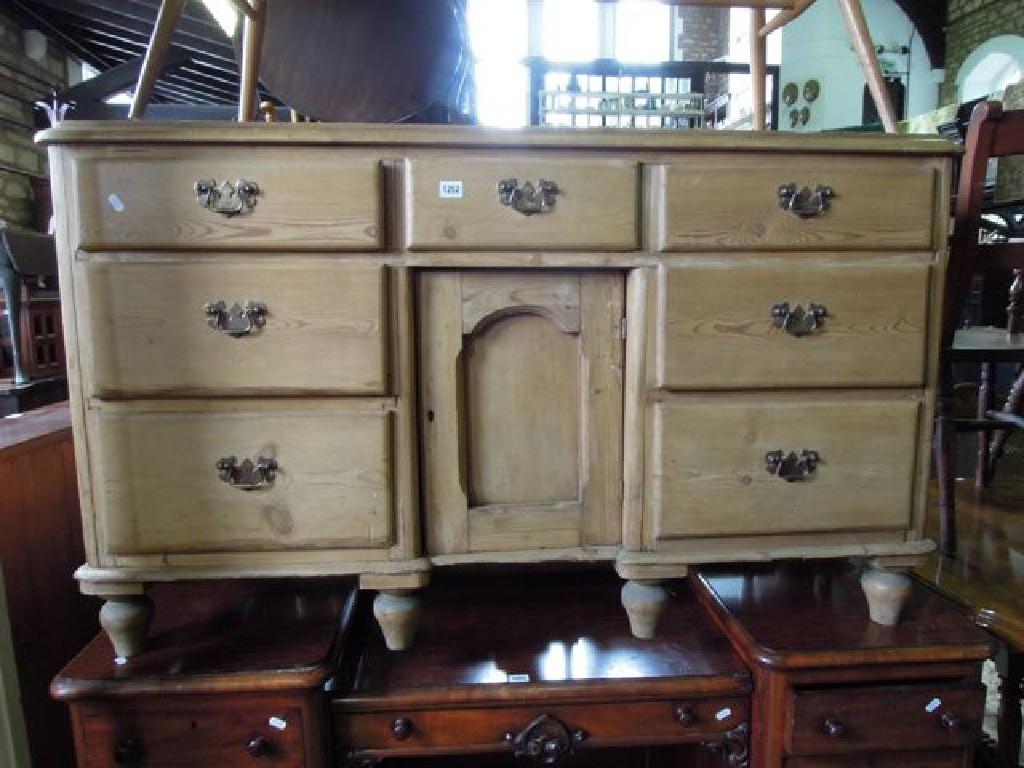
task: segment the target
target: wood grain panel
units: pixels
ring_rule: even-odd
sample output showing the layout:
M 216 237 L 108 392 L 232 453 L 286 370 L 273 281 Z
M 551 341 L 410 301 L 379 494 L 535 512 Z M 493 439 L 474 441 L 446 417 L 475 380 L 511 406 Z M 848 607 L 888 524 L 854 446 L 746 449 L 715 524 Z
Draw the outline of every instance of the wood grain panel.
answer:
M 86 329 L 85 374 L 95 395 L 104 397 L 169 395 L 345 393 L 382 395 L 386 389 L 386 314 L 383 267 L 350 266 L 297 260 L 226 263 L 96 262 L 79 263 L 81 325 Z M 254 300 L 267 305 L 266 326 L 249 335 L 236 338 L 210 327 L 203 309 L 208 302 L 224 301 L 228 307 Z
M 541 157 L 512 153 L 504 155 L 415 157 L 407 162 L 405 185 L 406 246 L 413 250 L 460 250 L 473 248 L 518 250 L 537 248 L 625 251 L 637 248 L 639 227 L 638 166 L 635 161 L 606 158 Z M 559 191 L 553 209 L 527 216 L 498 202 L 497 182 L 511 178 L 537 185 L 542 178 L 557 183 Z M 462 196 L 441 198 L 438 190 L 442 181 L 461 181 Z
M 923 385 L 930 268 L 928 263 L 881 264 L 792 258 L 781 262 L 694 262 L 682 267 L 661 268 L 659 275 L 657 385 L 670 388 L 734 388 L 844 386 L 919 386 Z M 784 302 L 808 310 L 811 303 L 825 306 L 828 313 L 817 329 L 804 336 L 793 336 L 773 323 L 772 306 Z
M 820 400 L 812 396 L 775 401 L 708 396 L 672 397 L 653 405 L 648 471 L 648 497 L 657 540 L 675 537 L 898 528 L 909 525 L 921 403 L 915 396 L 891 397 L 851 394 L 840 399 Z M 804 449 L 818 451 L 822 459 L 815 472 L 803 481 L 788 482 L 765 471 L 765 455 L 772 450 L 800 453 Z
M 84 249 L 123 248 L 233 249 L 242 248 L 284 249 L 376 250 L 381 244 L 379 159 L 372 154 L 292 147 L 286 149 L 205 147 L 195 146 L 184 149 L 150 147 L 140 151 L 124 148 L 76 155 L 74 163 L 74 186 L 77 199 L 77 246 Z M 194 184 L 203 178 L 234 184 L 240 179 L 257 183 L 260 190 L 254 210 L 229 217 L 202 208 L 197 201 Z
M 933 247 L 933 205 L 936 177 L 935 166 L 926 161 L 894 158 L 838 158 L 788 155 L 775 158 L 738 153 L 730 155 L 704 155 L 689 162 L 657 167 L 653 175 L 658 201 L 656 208 L 659 251 L 729 250 L 926 249 Z M 801 187 L 831 186 L 835 194 L 826 213 L 815 218 L 802 218 L 779 207 L 778 188 L 791 182 Z
M 90 442 L 94 449 L 98 507 L 108 551 L 119 555 L 155 553 L 262 551 L 386 546 L 392 542 L 393 522 L 392 495 L 391 414 L 364 409 L 359 412 L 339 403 L 329 411 L 292 405 L 269 409 L 191 410 L 185 405 L 164 413 L 92 411 Z M 279 466 L 273 487 L 250 491 L 236 489 L 218 477 L 217 460 L 229 456 L 256 461 L 259 456 L 275 458 Z

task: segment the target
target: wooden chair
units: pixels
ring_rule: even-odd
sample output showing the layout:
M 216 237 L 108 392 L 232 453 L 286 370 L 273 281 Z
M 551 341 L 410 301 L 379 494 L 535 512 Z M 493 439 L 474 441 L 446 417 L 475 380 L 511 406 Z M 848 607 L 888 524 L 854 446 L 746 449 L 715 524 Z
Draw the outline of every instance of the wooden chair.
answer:
M 939 486 L 940 542 L 943 553 L 951 554 L 956 551 L 955 500 L 955 436 L 958 431 L 979 432 L 979 457 L 978 480 L 984 484 L 988 471 L 988 434 L 1023 428 L 1024 381 L 1019 377 L 1002 411 L 991 410 L 992 364 L 1010 362 L 1024 364 L 1024 324 L 1021 306 L 1024 280 L 1018 271 L 1010 291 L 1007 328 L 977 327 L 959 328 L 961 309 L 975 273 L 1024 269 L 1024 240 L 993 243 L 980 243 L 986 177 L 989 158 L 1024 154 L 1024 110 L 1005 112 L 999 102 L 980 102 L 973 112 L 968 130 L 958 189 L 948 271 L 945 284 L 942 326 L 942 388 L 936 420 L 936 461 Z M 958 362 L 982 363 L 982 374 L 977 418 L 972 419 L 952 418 L 952 365 Z

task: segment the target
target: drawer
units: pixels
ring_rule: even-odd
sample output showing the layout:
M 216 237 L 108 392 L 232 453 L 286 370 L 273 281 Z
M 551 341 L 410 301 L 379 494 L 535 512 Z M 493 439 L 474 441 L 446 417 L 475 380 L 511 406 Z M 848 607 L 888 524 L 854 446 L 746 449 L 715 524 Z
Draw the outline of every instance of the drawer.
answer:
M 290 702 L 283 696 L 272 698 L 248 695 L 244 697 L 201 698 L 164 696 L 159 701 L 147 699 L 126 704 L 77 703 L 71 707 L 78 745 L 79 768 L 189 768 L 203 766 L 278 766 L 282 768 L 303 768 L 315 765 L 306 749 L 307 740 L 313 741 L 317 735 L 305 732 L 311 725 L 304 722 L 301 702 Z
M 779 394 L 772 400 L 742 396 L 676 396 L 652 405 L 648 497 L 656 519 L 656 535 L 660 540 L 693 536 L 899 529 L 909 525 L 922 405 L 915 396 Z M 769 471 L 768 453 L 782 451 L 782 462 Z M 817 463 L 803 457 L 803 451 L 817 452 Z
M 970 768 L 973 764 L 970 750 L 966 749 L 919 752 L 893 752 L 864 755 L 844 756 L 837 755 L 829 756 L 795 757 L 786 759 L 783 764 L 784 768 Z
M 669 388 L 734 388 L 847 386 L 921 386 L 924 380 L 927 315 L 931 269 L 929 263 L 857 263 L 793 258 L 782 261 L 701 261 L 659 270 L 658 329 L 660 355 L 656 355 L 656 385 Z M 822 310 L 821 317 L 814 313 L 811 305 Z
M 336 710 L 334 718 L 335 740 L 354 751 L 374 751 L 412 754 L 445 749 L 479 752 L 511 750 L 505 734 L 522 734 L 538 718 L 545 716 L 548 732 L 580 733 L 579 747 L 651 745 L 699 741 L 730 730 L 748 721 L 747 701 L 740 699 L 701 699 L 685 701 L 617 702 L 613 704 L 570 704 L 540 707 L 498 707 L 379 712 L 345 712 Z M 682 721 L 677 713 L 685 713 Z
M 537 248 L 624 251 L 638 248 L 639 173 L 636 162 L 599 157 L 544 157 L 511 154 L 503 156 L 463 156 L 419 157 L 409 160 L 406 170 L 405 221 L 407 247 L 414 250 L 442 249 L 447 250 L 486 249 L 520 250 Z M 517 180 L 518 203 L 504 204 L 498 191 L 502 180 Z M 551 204 L 536 212 L 520 212 L 541 204 L 540 180 L 557 184 L 557 193 L 547 197 Z M 524 186 L 529 182 L 535 195 Z
M 379 160 L 369 156 L 326 149 L 229 147 L 163 148 L 114 149 L 99 153 L 83 152 L 74 158 L 74 180 L 78 211 L 72 219 L 72 233 L 77 225 L 78 246 L 84 249 L 145 248 L 195 249 L 296 249 L 373 250 L 381 246 L 380 175 Z M 196 184 L 211 180 L 216 191 L 204 196 L 197 193 Z M 259 191 L 249 195 L 239 181 L 254 184 Z
M 933 749 L 971 746 L 980 735 L 984 704 L 984 689 L 980 686 L 961 687 L 936 685 L 884 686 L 854 689 L 797 690 L 790 692 L 791 725 L 786 735 L 786 749 L 791 754 L 836 754 L 883 750 Z
M 89 444 L 94 476 L 94 494 L 107 551 L 112 554 L 227 552 L 387 547 L 392 541 L 392 417 L 377 404 L 339 401 L 316 404 L 238 404 L 200 401 L 193 407 L 171 403 L 119 408 L 106 405 L 89 413 Z
M 685 163 L 657 166 L 653 175 L 658 196 L 656 246 L 663 251 L 747 250 L 908 249 L 929 249 L 933 248 L 937 168 L 933 161 L 923 159 L 733 154 L 729 155 L 703 155 Z M 780 197 L 780 187 L 795 185 L 798 193 L 792 197 Z M 831 189 L 832 197 L 815 196 L 819 185 Z
M 332 262 L 296 258 L 286 261 L 198 259 L 188 263 L 160 261 L 86 261 L 77 263 L 80 322 L 91 342 L 82 349 L 86 381 L 91 382 L 93 394 L 104 397 L 170 395 L 175 397 L 226 394 L 384 394 L 386 390 L 386 269 L 373 266 L 341 266 Z

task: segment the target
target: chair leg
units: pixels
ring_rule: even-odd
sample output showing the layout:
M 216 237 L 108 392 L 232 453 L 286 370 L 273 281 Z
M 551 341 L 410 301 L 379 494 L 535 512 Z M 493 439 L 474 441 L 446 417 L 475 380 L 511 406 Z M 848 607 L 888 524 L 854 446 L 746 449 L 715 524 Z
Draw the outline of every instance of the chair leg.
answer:
M 838 0 L 838 5 L 856 54 L 885 130 L 889 133 L 896 133 L 896 116 L 867 26 L 860 0 Z
M 936 469 L 939 497 L 938 501 L 940 520 L 940 549 L 943 554 L 950 555 L 955 554 L 957 546 L 955 516 L 955 426 L 952 420 L 952 404 L 951 397 L 944 395 L 938 400 L 935 436 Z
M 988 411 L 992 409 L 993 403 L 994 365 L 988 361 L 981 364 L 979 388 L 977 399 L 977 420 L 984 420 Z M 985 432 L 977 432 L 977 455 L 975 471 L 975 487 L 979 490 L 988 486 L 990 480 L 989 465 L 989 435 Z
M 753 104 L 752 118 L 754 131 L 765 131 L 766 117 L 766 39 L 758 34 L 765 23 L 765 12 L 763 8 L 759 9 L 751 8 L 750 13 L 750 50 L 751 88 Z M 773 109 L 778 109 L 778 105 L 773 105 Z
M 143 115 L 163 66 L 177 25 L 183 12 L 186 0 L 163 0 L 158 11 L 153 30 L 145 55 L 133 98 L 129 110 L 129 119 L 140 119 Z
M 1024 415 L 1024 366 L 1018 366 L 1016 378 L 1007 397 L 1002 410 L 1007 413 Z M 988 451 L 988 464 L 986 472 L 988 480 L 991 481 L 997 464 L 1004 454 L 1006 442 L 1010 434 L 1010 430 L 1000 430 L 993 434 Z

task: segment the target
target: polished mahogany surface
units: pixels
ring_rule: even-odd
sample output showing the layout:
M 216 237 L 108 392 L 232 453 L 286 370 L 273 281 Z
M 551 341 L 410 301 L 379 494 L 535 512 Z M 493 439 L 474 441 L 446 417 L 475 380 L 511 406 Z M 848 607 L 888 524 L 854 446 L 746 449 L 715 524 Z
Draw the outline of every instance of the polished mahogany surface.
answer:
M 375 627 L 353 673 L 351 692 L 342 704 L 350 709 L 419 702 L 550 701 L 590 694 L 607 696 L 610 689 L 647 695 L 721 693 L 742 695 L 750 691 L 748 674 L 722 634 L 716 630 L 684 581 L 670 583 L 670 601 L 661 620 L 657 640 L 634 639 L 620 603 L 621 580 L 605 570 L 570 571 L 553 575 L 543 570 L 522 574 L 488 573 L 485 579 L 472 571 L 439 571 L 426 593 L 420 629 L 411 651 L 387 652 Z
M 990 654 L 990 641 L 985 633 L 966 620 L 955 605 L 918 581 L 913 582 L 911 595 L 899 623 L 891 628 L 871 622 L 859 579 L 863 567 L 848 560 L 825 562 L 783 561 L 767 564 L 702 567 L 694 575 L 694 587 L 700 597 L 715 609 L 730 633 L 758 663 L 768 666 L 793 667 L 836 667 L 844 665 L 982 660 Z
M 71 427 L 69 404 L 65 401 L 38 408 L 34 410 L 0 419 L 0 455 L 34 449 L 40 442 L 65 440 L 69 439 Z
M 145 694 L 223 692 L 254 690 L 265 691 L 319 686 L 330 674 L 343 645 L 358 594 L 354 577 L 308 580 L 226 580 L 217 582 L 161 584 L 150 590 L 156 605 L 155 620 L 146 652 L 121 664 L 115 663 L 113 649 L 104 633 L 99 634 L 66 666 L 52 684 L 51 691 L 56 698 L 70 700 L 88 697 L 140 696 Z

